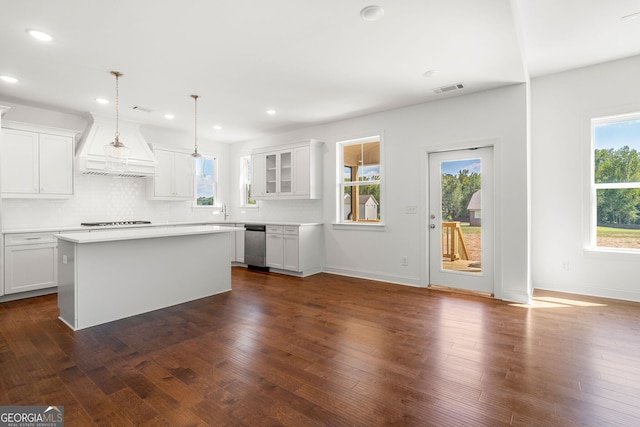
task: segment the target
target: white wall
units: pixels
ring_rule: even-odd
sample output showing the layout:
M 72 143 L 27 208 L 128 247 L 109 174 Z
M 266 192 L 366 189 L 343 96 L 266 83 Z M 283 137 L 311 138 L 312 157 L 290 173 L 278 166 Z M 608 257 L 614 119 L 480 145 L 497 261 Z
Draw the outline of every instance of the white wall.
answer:
M 640 301 L 638 270 L 640 255 L 600 253 L 585 250 L 585 233 L 588 228 L 589 182 L 590 118 L 615 114 L 640 111 L 640 56 L 534 79 L 531 85 L 532 119 L 532 279 L 534 287 L 576 293 Z M 562 263 L 568 263 L 568 270 L 561 269 Z
M 527 85 L 519 85 L 393 110 L 320 126 L 311 127 L 267 138 L 229 146 L 203 143 L 201 151 L 219 154 L 222 198 L 231 202 L 232 218 L 239 222 L 250 219 L 325 222 L 326 271 L 417 286 L 428 284 L 426 200 L 428 184 L 426 170 L 427 152 L 435 147 L 454 148 L 469 141 L 490 140 L 494 146 L 496 221 L 495 295 L 499 298 L 526 303 L 530 296 L 528 213 Z M 142 179 L 75 175 L 75 197 L 68 200 L 3 200 L 3 228 L 61 225 L 74 225 L 83 220 L 149 219 L 154 222 L 211 219 L 211 213 L 193 212 L 187 202 L 165 202 L 149 201 L 144 198 L 144 184 Z M 306 138 L 315 138 L 325 142 L 323 196 L 322 200 L 261 202 L 258 209 L 238 209 L 238 181 L 240 170 L 239 156 L 250 153 L 251 148 L 278 145 Z M 351 138 L 372 135 L 383 131 L 384 149 L 385 230 L 381 231 L 348 230 L 334 227 L 336 207 L 336 143 Z M 83 130 L 86 120 L 77 116 L 14 106 L 5 119 Z M 149 143 L 183 146 L 191 138 L 163 130 L 141 128 Z M 405 206 L 418 206 L 418 214 L 405 214 Z M 409 266 L 401 266 L 402 256 L 408 256 Z
M 288 219 L 292 205 L 302 205 L 299 219 L 318 220 L 313 208 L 321 206 L 326 238 L 326 271 L 418 286 L 427 284 L 426 222 L 426 153 L 430 147 L 453 147 L 470 140 L 493 140 L 497 144 L 494 150 L 496 183 L 496 297 L 523 302 L 528 302 L 530 285 L 528 263 L 529 251 L 528 224 L 527 177 L 528 166 L 526 125 L 527 111 L 527 86 L 522 84 L 476 94 L 452 98 L 305 129 L 271 138 L 233 145 L 231 157 L 235 158 L 255 147 L 276 145 L 306 138 L 315 138 L 325 142 L 323 201 L 262 203 L 258 211 L 244 214 L 254 219 Z M 336 142 L 384 132 L 385 216 L 386 229 L 382 231 L 347 230 L 333 226 L 336 209 Z M 404 208 L 409 205 L 419 206 L 419 214 L 406 214 Z M 401 266 L 401 256 L 409 256 L 409 266 Z
M 190 201 L 162 201 L 146 200 L 146 178 L 124 178 L 112 176 L 95 176 L 74 173 L 74 196 L 69 199 L 56 200 L 50 199 L 2 199 L 2 230 L 58 226 L 76 226 L 85 221 L 149 220 L 155 223 L 179 221 L 222 220 L 219 210 L 193 209 Z M 74 130 L 82 134 L 88 125 L 88 120 L 82 116 L 43 108 L 39 108 L 13 103 L 1 103 L 12 108 L 3 116 L 3 120 L 18 121 L 40 125 Z M 199 142 L 200 153 L 217 155 L 219 162 L 219 178 L 222 183 L 219 196 L 222 201 L 229 201 L 229 145 L 204 140 Z M 141 131 L 148 143 L 190 149 L 193 143 L 192 135 L 169 131 L 164 129 L 142 127 Z

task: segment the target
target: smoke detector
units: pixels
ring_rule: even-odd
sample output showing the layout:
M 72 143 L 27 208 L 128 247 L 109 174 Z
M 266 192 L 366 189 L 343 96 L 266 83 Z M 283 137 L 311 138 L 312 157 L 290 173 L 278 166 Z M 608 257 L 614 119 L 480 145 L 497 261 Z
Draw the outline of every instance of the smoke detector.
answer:
M 368 21 L 378 21 L 383 17 L 384 13 L 384 9 L 377 5 L 372 5 L 364 7 L 360 12 L 360 15 L 363 20 Z

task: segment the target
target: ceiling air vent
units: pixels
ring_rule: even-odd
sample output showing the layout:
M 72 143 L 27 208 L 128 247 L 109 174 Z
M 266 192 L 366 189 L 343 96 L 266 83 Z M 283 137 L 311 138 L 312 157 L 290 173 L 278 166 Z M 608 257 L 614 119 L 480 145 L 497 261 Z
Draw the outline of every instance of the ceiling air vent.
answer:
M 132 109 L 138 111 L 149 113 L 153 111 L 153 110 L 144 107 L 138 106 L 133 106 Z
M 437 94 L 463 89 L 464 87 L 462 83 L 458 83 L 453 85 L 445 86 L 434 89 L 434 92 Z

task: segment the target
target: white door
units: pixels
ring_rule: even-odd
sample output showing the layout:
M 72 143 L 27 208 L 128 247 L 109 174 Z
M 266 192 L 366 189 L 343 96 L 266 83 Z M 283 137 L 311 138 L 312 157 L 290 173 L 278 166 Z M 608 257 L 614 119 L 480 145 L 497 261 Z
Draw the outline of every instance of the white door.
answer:
M 429 284 L 489 293 L 493 294 L 494 264 L 493 252 L 494 244 L 493 183 L 493 147 L 441 152 L 429 154 Z

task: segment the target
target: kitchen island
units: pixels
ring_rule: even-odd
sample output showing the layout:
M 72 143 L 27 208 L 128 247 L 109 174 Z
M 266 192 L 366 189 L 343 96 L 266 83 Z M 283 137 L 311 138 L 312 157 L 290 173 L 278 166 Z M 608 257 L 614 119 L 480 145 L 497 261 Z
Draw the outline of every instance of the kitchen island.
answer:
M 58 242 L 58 303 L 61 320 L 74 330 L 85 328 L 182 303 L 231 290 L 230 233 L 241 229 L 233 227 L 205 226 L 168 227 L 98 230 L 86 232 L 57 234 Z

